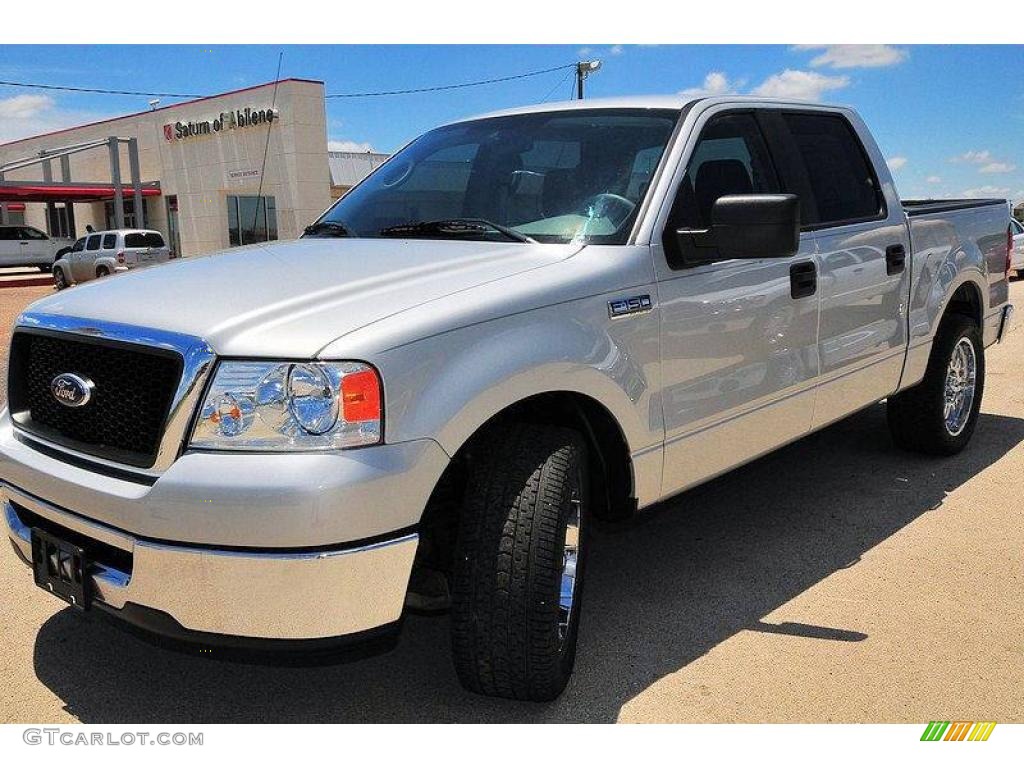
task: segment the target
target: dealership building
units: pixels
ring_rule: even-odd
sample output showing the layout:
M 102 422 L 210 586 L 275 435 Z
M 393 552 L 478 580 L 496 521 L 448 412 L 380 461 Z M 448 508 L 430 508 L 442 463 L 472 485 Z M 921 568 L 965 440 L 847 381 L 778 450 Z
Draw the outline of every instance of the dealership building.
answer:
M 288 79 L 168 106 L 23 139 L 0 145 L 0 215 L 3 223 L 23 223 L 46 231 L 53 237 L 81 237 L 89 224 L 94 230 L 144 226 L 163 232 L 177 255 L 194 256 L 253 242 L 294 238 L 336 198 L 387 157 L 369 153 L 328 153 L 324 84 L 318 80 Z

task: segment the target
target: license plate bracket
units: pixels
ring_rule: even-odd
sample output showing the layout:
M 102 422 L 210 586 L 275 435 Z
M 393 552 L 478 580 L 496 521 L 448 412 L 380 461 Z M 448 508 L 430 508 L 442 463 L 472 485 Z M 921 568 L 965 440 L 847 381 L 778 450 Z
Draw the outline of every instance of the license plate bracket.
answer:
M 81 547 L 34 527 L 31 532 L 31 540 L 33 572 L 36 585 L 82 611 L 89 608 L 91 595 L 89 573 L 89 562 L 85 552 Z

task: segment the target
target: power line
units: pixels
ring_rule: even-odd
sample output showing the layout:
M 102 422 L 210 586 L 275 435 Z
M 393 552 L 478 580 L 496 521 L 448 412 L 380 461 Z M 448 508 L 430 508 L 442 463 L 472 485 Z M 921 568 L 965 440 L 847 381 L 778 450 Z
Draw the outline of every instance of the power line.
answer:
M 476 81 L 417 88 L 382 91 L 329 94 L 324 98 L 333 99 L 391 96 L 443 91 L 474 87 L 534 77 L 565 69 L 575 68 L 577 64 L 567 64 L 518 74 Z M 137 96 L 171 98 L 204 98 L 206 94 L 133 91 L 30 83 L 0 80 L 0 85 L 19 88 L 108 95 Z
M 401 95 L 458 89 L 491 84 L 533 77 L 565 69 L 575 68 L 577 64 L 567 64 L 515 75 L 463 83 L 419 88 L 385 91 L 335 94 L 328 94 L 325 98 L 351 98 Z
M 0 86 L 5 86 L 34 89 L 102 94 L 107 95 L 120 95 L 177 98 L 202 98 L 201 94 L 162 93 L 115 90 L 67 86 L 61 86 L 5 81 L 0 81 Z

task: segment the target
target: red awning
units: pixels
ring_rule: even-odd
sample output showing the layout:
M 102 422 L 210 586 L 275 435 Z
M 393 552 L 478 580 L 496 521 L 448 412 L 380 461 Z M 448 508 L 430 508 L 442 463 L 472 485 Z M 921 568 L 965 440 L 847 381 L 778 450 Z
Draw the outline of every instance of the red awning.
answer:
M 58 202 L 65 201 L 82 202 L 112 200 L 115 194 L 114 185 L 94 184 L 59 184 L 2 182 L 0 186 L 0 202 L 16 201 L 21 202 Z M 144 197 L 160 196 L 161 191 L 158 185 L 148 184 L 142 186 L 142 193 Z M 126 200 L 133 196 L 133 187 L 129 185 L 122 185 L 122 194 Z
M 26 208 L 24 203 L 13 202 L 15 203 L 8 203 L 7 210 L 11 212 L 24 212 Z

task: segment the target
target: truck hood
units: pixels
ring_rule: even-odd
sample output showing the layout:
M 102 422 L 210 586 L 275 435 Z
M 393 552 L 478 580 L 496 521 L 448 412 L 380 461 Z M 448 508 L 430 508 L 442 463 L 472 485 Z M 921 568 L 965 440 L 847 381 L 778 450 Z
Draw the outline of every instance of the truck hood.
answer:
M 218 354 L 228 356 L 254 356 L 313 357 L 329 343 L 361 327 L 425 303 L 566 259 L 581 248 L 578 244 L 550 245 L 517 243 L 380 239 L 308 239 L 245 247 L 142 269 L 88 283 L 40 300 L 30 307 L 31 311 L 156 328 L 205 338 Z

